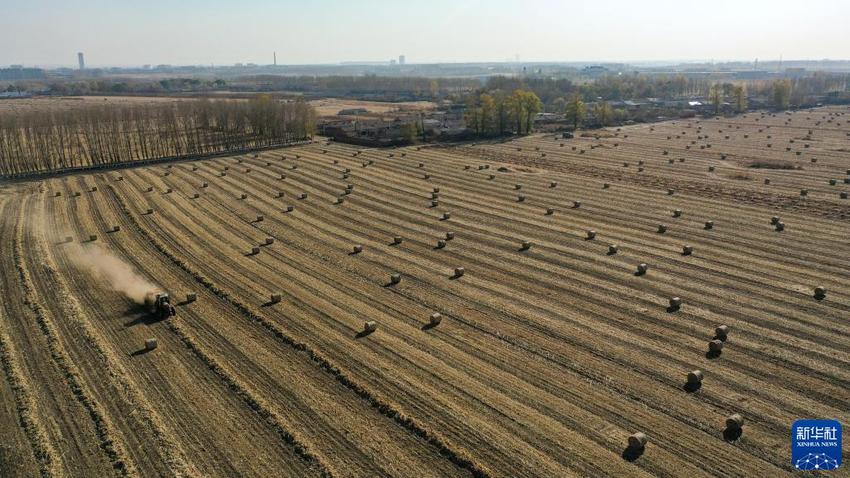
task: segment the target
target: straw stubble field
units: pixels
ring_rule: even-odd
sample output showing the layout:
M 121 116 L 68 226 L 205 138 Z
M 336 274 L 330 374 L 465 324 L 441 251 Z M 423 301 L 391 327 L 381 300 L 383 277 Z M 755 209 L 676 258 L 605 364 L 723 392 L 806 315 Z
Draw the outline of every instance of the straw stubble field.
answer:
M 850 201 L 840 195 L 850 190 L 848 109 L 834 107 L 776 115 L 753 113 L 735 118 L 688 120 L 614 128 L 569 140 L 538 134 L 508 142 L 373 150 L 323 143 L 231 157 L 71 176 L 6 185 L 0 195 L 3 278 L 0 314 L 0 467 L 11 476 L 156 476 L 790 476 L 789 429 L 795 418 L 835 418 L 848 424 L 850 396 Z M 140 281 L 171 293 L 177 317 L 157 321 L 131 298 Z M 93 251 L 129 266 L 130 279 L 81 261 Z M 708 352 L 720 324 L 730 328 L 720 354 Z M 649 440 L 644 450 L 627 449 L 627 437 L 644 432 Z M 726 418 L 738 412 L 745 420 L 742 434 L 726 428 Z M 701 385 L 685 384 L 693 370 L 701 370 Z M 156 350 L 143 350 L 147 338 L 157 338 Z

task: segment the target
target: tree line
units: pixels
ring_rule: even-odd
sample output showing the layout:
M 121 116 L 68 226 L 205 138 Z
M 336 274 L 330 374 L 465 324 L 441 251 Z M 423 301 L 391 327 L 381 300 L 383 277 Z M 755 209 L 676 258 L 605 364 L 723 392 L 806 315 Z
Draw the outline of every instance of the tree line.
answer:
M 520 134 L 528 134 L 532 131 L 535 118 L 543 109 L 543 105 L 539 97 L 533 92 L 521 89 L 517 89 L 509 94 L 497 89 L 491 93 L 485 92 L 467 97 L 465 119 L 466 125 L 478 136 L 493 136 L 513 133 Z
M 135 105 L 102 104 L 55 111 L 38 110 L 0 114 L 0 175 L 11 176 L 37 172 L 49 172 L 69 168 L 95 166 L 167 157 L 181 157 L 217 153 L 263 147 L 306 139 L 314 134 L 316 115 L 312 107 L 304 101 L 277 102 L 264 94 L 247 101 L 219 100 L 191 100 Z
M 175 78 L 153 79 L 102 78 L 19 82 L 13 86 L 18 90 L 46 90 L 56 95 L 150 95 L 184 93 L 207 93 L 217 91 L 243 93 L 278 92 L 359 98 L 394 100 L 399 99 L 410 99 L 433 100 L 467 92 L 479 88 L 481 84 L 477 79 L 465 78 L 392 77 L 372 75 L 352 76 L 304 76 L 254 75 L 224 79 Z
M 584 102 L 608 102 L 654 98 L 665 100 L 678 100 L 689 97 L 704 97 L 719 110 L 722 102 L 729 101 L 736 112 L 746 111 L 748 97 L 758 97 L 766 99 L 771 107 L 778 109 L 793 107 L 809 106 L 815 102 L 814 98 L 829 94 L 842 94 L 846 97 L 850 96 L 850 75 L 844 74 L 814 72 L 805 76 L 791 79 L 787 78 L 751 80 L 737 80 L 721 82 L 703 77 L 687 77 L 683 75 L 646 74 L 606 75 L 585 83 L 575 83 L 565 78 L 516 77 L 495 76 L 489 78 L 481 89 L 482 93 L 492 94 L 497 91 L 527 90 L 537 95 L 543 104 L 546 112 L 564 113 L 568 103 L 578 97 Z

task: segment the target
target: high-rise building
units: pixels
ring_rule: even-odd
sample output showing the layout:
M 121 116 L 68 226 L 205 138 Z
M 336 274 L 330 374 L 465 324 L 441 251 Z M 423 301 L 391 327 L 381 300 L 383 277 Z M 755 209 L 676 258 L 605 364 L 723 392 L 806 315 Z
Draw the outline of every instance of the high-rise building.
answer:
M 78 59 L 79 69 L 84 71 L 85 67 L 84 55 L 82 52 L 78 52 L 77 57 L 78 55 Z
M 399 55 L 398 60 L 398 64 L 401 65 L 405 65 L 406 61 L 405 55 Z

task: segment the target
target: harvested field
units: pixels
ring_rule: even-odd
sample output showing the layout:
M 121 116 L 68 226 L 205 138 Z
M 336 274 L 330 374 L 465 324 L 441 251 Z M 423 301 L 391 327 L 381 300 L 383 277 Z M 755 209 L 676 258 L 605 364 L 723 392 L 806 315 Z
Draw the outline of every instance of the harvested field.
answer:
M 345 109 L 353 109 L 362 108 L 373 114 L 384 114 L 402 111 L 419 111 L 432 109 L 436 106 L 433 102 L 425 101 L 392 102 L 370 101 L 348 99 L 332 98 L 324 98 L 310 101 L 308 103 L 315 108 L 318 116 L 335 116 L 341 111 Z
M 24 476 L 474 476 L 638 476 L 687 477 L 793 476 L 788 435 L 792 421 L 802 417 L 831 418 L 850 424 L 850 200 L 840 199 L 850 165 L 850 109 L 833 107 L 776 115 L 753 113 L 739 117 L 630 126 L 568 140 L 538 134 L 503 143 L 401 148 L 393 153 L 330 143 L 173 164 L 125 169 L 76 175 L 0 186 L 0 234 L 3 238 L 0 326 L 0 469 Z M 132 300 L 141 280 L 172 294 L 177 316 L 160 320 Z M 95 255 L 130 266 L 119 278 L 80 265 L 80 258 Z M 790 161 L 803 169 L 759 169 L 746 166 L 756 160 Z M 727 417 L 741 416 L 740 437 L 726 435 Z M 158 347 L 145 351 L 145 341 L 153 337 Z

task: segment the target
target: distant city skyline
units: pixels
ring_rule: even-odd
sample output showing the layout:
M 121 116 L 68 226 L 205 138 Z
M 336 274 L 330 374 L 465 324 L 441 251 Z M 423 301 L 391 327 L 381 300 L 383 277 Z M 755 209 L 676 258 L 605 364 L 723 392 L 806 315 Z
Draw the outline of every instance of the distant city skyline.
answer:
M 405 64 L 476 62 L 493 62 L 520 59 L 524 62 L 620 62 L 759 61 L 790 60 L 850 59 L 850 2 L 819 0 L 804 2 L 755 0 L 746 2 L 721 0 L 691 8 L 672 0 L 637 2 L 620 0 L 598 3 L 546 0 L 509 1 L 505 0 L 433 0 L 424 8 L 386 0 L 353 1 L 321 0 L 310 2 L 247 0 L 239 4 L 202 0 L 132 2 L 34 0 L 14 5 L 14 12 L 0 21 L 0 65 L 17 64 L 46 67 L 78 67 L 76 52 L 84 52 L 87 67 L 159 65 L 232 65 L 236 63 L 274 64 L 283 65 L 330 64 L 358 61 L 400 63 L 403 55 Z

